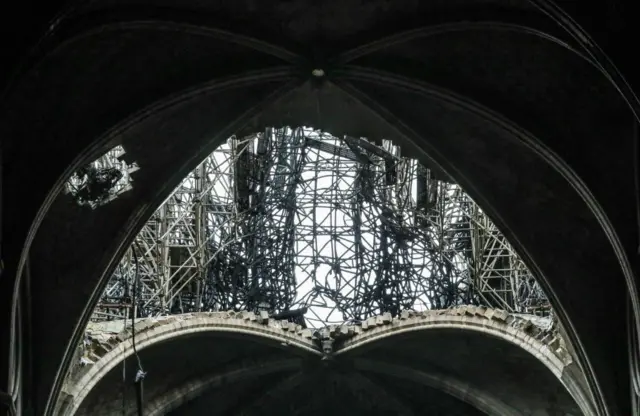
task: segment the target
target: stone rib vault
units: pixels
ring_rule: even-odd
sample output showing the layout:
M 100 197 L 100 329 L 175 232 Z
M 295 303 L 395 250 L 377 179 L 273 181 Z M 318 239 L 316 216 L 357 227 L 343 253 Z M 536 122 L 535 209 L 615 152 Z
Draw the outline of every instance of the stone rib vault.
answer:
M 584 376 L 556 325 L 536 321 L 535 317 L 509 314 L 501 310 L 468 306 L 453 309 L 419 312 L 405 311 L 399 316 L 381 315 L 357 324 L 348 324 L 315 330 L 250 312 L 218 312 L 177 315 L 136 321 L 135 328 L 136 348 L 148 374 L 145 380 L 145 415 L 188 414 L 188 409 L 218 392 L 230 392 L 229 388 L 251 392 L 255 387 L 244 385 L 251 380 L 262 380 L 268 385 L 252 395 L 256 402 L 234 410 L 238 414 L 253 414 L 250 406 L 268 405 L 275 408 L 288 400 L 291 413 L 300 408 L 307 398 L 295 393 L 309 382 L 323 393 L 321 386 L 331 384 L 326 378 L 318 379 L 320 373 L 338 374 L 340 389 L 349 393 L 354 404 L 364 399 L 355 386 L 367 384 L 370 396 L 374 385 L 380 390 L 378 397 L 397 414 L 414 414 L 415 410 L 423 407 L 418 398 L 409 400 L 394 392 L 390 385 L 406 383 L 455 398 L 482 414 L 499 415 L 595 414 L 592 401 L 587 392 Z M 135 366 L 131 324 L 120 321 L 89 324 L 85 343 L 77 348 L 75 363 L 67 375 L 56 415 L 113 414 L 122 411 L 121 384 L 116 375 L 122 372 L 123 358 L 131 371 Z M 465 348 L 481 359 L 486 354 L 487 379 L 497 382 L 521 384 L 531 397 L 514 395 L 506 386 L 505 394 L 480 382 L 470 366 L 464 378 L 456 374 L 455 365 L 437 366 L 437 359 L 429 362 L 430 348 L 450 341 L 453 347 L 438 352 L 443 360 L 463 361 Z M 198 357 L 202 367 L 198 369 L 177 365 L 171 373 L 175 382 L 169 383 L 155 370 L 203 351 L 210 353 Z M 224 402 L 222 395 L 208 405 L 226 415 L 233 405 Z M 424 354 L 416 353 L 407 361 L 407 351 L 415 341 Z M 126 414 L 135 414 L 134 396 L 130 395 Z M 237 359 L 225 359 L 224 355 L 238 348 Z M 489 362 L 496 349 L 503 359 Z M 434 334 L 436 342 L 430 343 L 429 334 Z M 221 343 L 231 347 L 218 350 Z

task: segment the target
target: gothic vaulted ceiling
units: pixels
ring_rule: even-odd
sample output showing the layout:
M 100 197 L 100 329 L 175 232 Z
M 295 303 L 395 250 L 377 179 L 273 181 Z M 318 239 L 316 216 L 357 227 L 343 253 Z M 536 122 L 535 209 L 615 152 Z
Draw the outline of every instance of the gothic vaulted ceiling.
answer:
M 88 330 L 91 343 L 78 351 L 92 364 L 84 365 L 74 364 L 64 384 L 63 393 L 56 406 L 56 414 L 61 416 L 103 414 L 134 414 L 136 410 L 135 392 L 130 383 L 138 370 L 143 371 L 144 415 L 197 414 L 246 415 L 272 413 L 293 415 L 337 413 L 387 415 L 442 414 L 514 416 L 523 414 L 562 415 L 595 414 L 577 366 L 561 342 L 557 342 L 557 332 L 536 326 L 530 320 L 481 307 L 463 307 L 455 309 L 403 314 L 394 320 L 389 314 L 372 317 L 369 324 L 349 324 L 317 332 L 298 328 L 290 322 L 261 318 L 250 312 L 208 312 L 139 320 L 135 345 L 132 336 L 121 332 L 128 322 L 114 321 L 91 324 Z
M 30 319 L 31 394 L 36 415 L 50 411 L 75 345 L 107 277 L 140 227 L 186 173 L 232 133 L 259 130 L 268 125 L 308 125 L 333 133 L 373 138 L 392 137 L 427 165 L 443 170 L 466 189 L 502 229 L 545 288 L 574 346 L 602 414 L 630 414 L 625 301 L 629 288 L 634 312 L 639 312 L 630 258 L 636 253 L 633 153 L 634 121 L 619 81 L 584 39 L 566 30 L 569 20 L 557 21 L 546 3 L 525 0 L 479 1 L 251 1 L 98 0 L 78 2 L 50 25 L 46 35 L 19 67 L 3 99 L 0 128 L 3 137 L 5 198 L 6 272 L 28 279 L 34 314 Z M 63 182 L 74 170 L 119 143 L 139 166 L 132 190 L 99 209 L 78 206 L 62 189 Z

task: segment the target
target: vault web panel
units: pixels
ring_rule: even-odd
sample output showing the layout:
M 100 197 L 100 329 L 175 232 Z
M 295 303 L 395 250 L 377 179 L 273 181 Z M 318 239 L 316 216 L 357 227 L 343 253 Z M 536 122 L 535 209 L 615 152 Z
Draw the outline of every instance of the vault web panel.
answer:
M 135 287 L 137 316 L 234 309 L 265 310 L 284 317 L 303 319 L 308 326 L 360 320 L 385 312 L 397 314 L 402 310 L 444 309 L 462 304 L 480 304 L 518 313 L 548 314 L 550 309 L 546 298 L 529 271 L 494 224 L 458 185 L 438 179 L 417 161 L 401 155 L 400 148 L 385 140 L 380 146 L 361 138 L 339 137 L 304 128 L 271 129 L 245 138 L 232 137 L 191 172 L 145 225 L 111 279 L 92 318 L 96 320 L 124 318 L 129 313 Z

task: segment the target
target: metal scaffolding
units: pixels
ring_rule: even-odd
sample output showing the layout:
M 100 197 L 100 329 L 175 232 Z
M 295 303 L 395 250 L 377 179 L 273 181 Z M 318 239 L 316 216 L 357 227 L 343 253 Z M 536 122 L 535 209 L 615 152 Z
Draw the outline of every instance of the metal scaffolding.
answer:
M 192 171 L 145 225 L 109 282 L 92 318 L 96 320 L 124 318 L 134 298 L 138 316 L 217 310 L 263 310 L 313 326 L 363 319 L 386 312 L 397 314 L 402 310 L 442 309 L 464 304 L 480 304 L 516 313 L 549 314 L 550 307 L 538 284 L 498 229 L 459 186 L 436 176 L 415 160 L 401 156 L 400 148 L 387 139 L 379 146 L 362 138 L 336 137 L 309 129 L 271 129 L 245 138 L 232 137 Z M 96 167 L 114 166 L 121 150 L 108 153 L 96 163 Z M 101 198 L 102 204 L 127 187 L 128 173 L 115 183 L 113 195 Z

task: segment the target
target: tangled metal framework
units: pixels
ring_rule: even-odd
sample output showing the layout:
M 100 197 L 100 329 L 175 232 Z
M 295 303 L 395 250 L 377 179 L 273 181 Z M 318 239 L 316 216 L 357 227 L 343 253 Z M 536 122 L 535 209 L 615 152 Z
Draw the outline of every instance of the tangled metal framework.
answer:
M 397 316 L 401 310 L 443 309 L 463 304 L 479 304 L 516 313 L 549 314 L 550 305 L 530 272 L 492 222 L 458 185 L 442 179 L 413 159 L 401 156 L 399 147 L 384 139 L 381 147 L 364 139 L 348 137 L 339 138 L 306 128 L 280 128 L 242 138 L 232 137 L 192 171 L 146 224 L 113 275 L 93 316 L 93 320 L 120 319 L 130 313 L 131 299 L 135 299 L 137 316 L 220 310 L 262 310 L 313 326 L 346 321 L 358 321 L 387 312 Z M 107 153 L 96 164 L 114 167 L 122 148 Z M 126 187 L 114 185 L 114 195 Z

